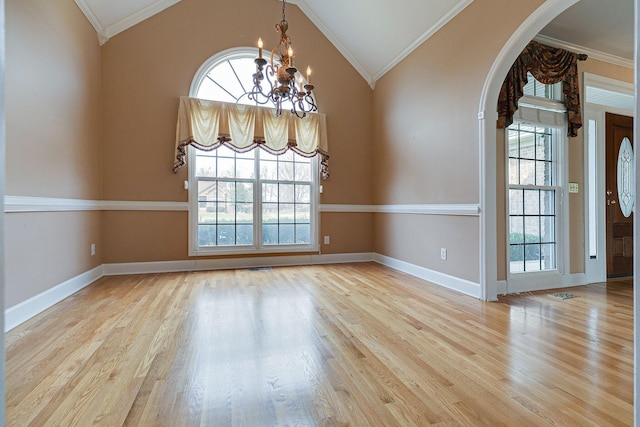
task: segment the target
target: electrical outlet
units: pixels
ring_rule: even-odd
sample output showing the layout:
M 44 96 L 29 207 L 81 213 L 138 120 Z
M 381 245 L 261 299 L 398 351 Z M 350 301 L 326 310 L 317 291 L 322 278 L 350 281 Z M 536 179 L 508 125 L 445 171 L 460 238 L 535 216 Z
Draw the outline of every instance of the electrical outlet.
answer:
M 329 245 L 330 243 L 330 236 L 326 235 L 328 236 L 324 236 L 324 243 L 325 245 Z
M 96 247 L 95 243 L 92 243 L 90 248 L 91 252 L 91 256 L 95 256 L 96 251 Z
M 447 258 L 447 249 L 445 248 L 441 248 L 440 251 L 440 256 L 441 260 L 446 260 Z

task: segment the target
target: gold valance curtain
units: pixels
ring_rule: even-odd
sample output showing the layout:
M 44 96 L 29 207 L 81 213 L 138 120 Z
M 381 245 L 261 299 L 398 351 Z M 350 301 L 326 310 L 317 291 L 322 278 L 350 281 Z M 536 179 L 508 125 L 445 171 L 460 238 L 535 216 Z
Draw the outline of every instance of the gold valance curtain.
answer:
M 572 137 L 577 136 L 577 131 L 582 125 L 577 64 L 577 60 L 587 60 L 587 55 L 574 53 L 563 49 L 550 47 L 532 40 L 525 48 L 513 64 L 507 75 L 500 91 L 498 103 L 498 128 L 505 128 L 513 123 L 513 116 L 518 107 L 518 100 L 524 95 L 523 88 L 528 83 L 527 72 L 531 73 L 538 81 L 544 84 L 555 84 L 561 81 L 564 95 L 564 101 L 568 116 L 568 135 Z
M 326 127 L 326 116 L 322 114 L 308 114 L 303 120 L 288 111 L 283 111 L 279 117 L 275 117 L 274 110 L 261 107 L 219 102 L 186 97 L 181 97 L 176 131 L 176 160 L 173 167 L 174 173 L 186 163 L 186 148 L 189 144 L 201 150 L 210 151 L 224 145 L 238 152 L 247 152 L 259 146 L 272 154 L 282 154 L 288 150 L 292 150 L 305 157 L 321 156 L 321 179 L 328 179 L 328 147 Z

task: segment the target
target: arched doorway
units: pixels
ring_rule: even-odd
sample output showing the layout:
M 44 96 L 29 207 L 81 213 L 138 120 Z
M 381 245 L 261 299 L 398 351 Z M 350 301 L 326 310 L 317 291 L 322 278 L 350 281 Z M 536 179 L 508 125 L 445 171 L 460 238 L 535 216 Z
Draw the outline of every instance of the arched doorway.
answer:
M 497 115 L 496 108 L 499 91 L 503 80 L 509 68 L 526 44 L 538 34 L 548 23 L 565 10 L 580 0 L 547 0 L 520 25 L 501 50 L 494 61 L 485 81 L 480 100 L 479 109 L 480 191 L 480 272 L 481 295 L 484 300 L 497 300 L 497 244 L 496 237 L 497 231 L 496 184 L 496 125 Z M 634 279 L 634 322 L 636 331 L 640 330 L 640 293 Z M 638 370 L 634 368 L 634 393 L 635 425 L 640 425 L 638 418 L 639 394 Z M 639 80 L 638 66 L 637 27 L 640 5 L 640 0 L 635 0 L 636 32 L 636 52 L 635 81 Z M 640 250 L 639 225 L 634 221 L 634 253 L 638 254 Z M 640 351 L 638 335 L 635 331 L 634 343 L 636 358 Z M 638 87 L 636 83 L 636 111 L 640 111 Z M 636 188 L 640 188 L 639 174 L 636 173 Z M 637 272 L 638 256 L 634 255 L 634 263 Z M 635 160 L 637 172 L 639 160 L 636 155 Z

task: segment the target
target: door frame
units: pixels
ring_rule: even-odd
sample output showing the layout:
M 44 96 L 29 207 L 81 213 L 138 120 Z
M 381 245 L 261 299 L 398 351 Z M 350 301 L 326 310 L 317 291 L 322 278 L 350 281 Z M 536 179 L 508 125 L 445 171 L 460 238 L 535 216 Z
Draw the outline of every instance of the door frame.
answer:
M 605 149 L 606 141 L 605 114 L 612 113 L 634 117 L 634 110 L 619 108 L 586 102 L 586 87 L 593 87 L 627 95 L 634 96 L 634 84 L 583 72 L 583 80 L 582 91 L 585 100 L 584 107 L 584 139 L 585 143 L 584 158 L 584 184 L 585 240 L 585 273 L 586 283 L 596 283 L 606 281 L 607 274 L 606 257 L 606 188 L 606 153 Z M 589 120 L 595 121 L 596 127 L 596 189 L 589 188 L 589 176 L 591 172 L 589 166 Z M 592 191 L 596 192 L 595 202 L 597 209 L 597 236 L 592 236 L 589 228 L 590 220 L 590 213 L 589 196 Z M 592 238 L 596 238 L 596 258 L 590 258 L 589 245 Z

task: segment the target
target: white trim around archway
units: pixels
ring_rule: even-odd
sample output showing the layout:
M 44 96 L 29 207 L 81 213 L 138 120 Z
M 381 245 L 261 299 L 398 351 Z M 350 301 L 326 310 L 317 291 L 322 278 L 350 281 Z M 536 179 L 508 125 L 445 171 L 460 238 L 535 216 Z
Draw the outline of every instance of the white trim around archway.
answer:
M 481 94 L 478 117 L 479 121 L 480 197 L 480 268 L 481 296 L 483 300 L 492 301 L 497 299 L 497 229 L 496 220 L 497 216 L 496 199 L 496 126 L 497 114 L 496 107 L 500 88 L 507 72 L 521 51 L 550 21 L 579 0 L 547 0 L 527 18 L 513 34 L 498 54 L 489 71 Z
M 481 297 L 488 301 L 497 299 L 497 236 L 496 177 L 496 125 L 497 115 L 496 108 L 499 90 L 503 79 L 511 65 L 528 42 L 554 18 L 580 0 L 547 0 L 527 18 L 513 34 L 499 53 L 492 65 L 485 81 L 480 100 L 478 117 L 479 123 L 479 146 L 480 174 L 479 178 L 480 192 L 480 273 Z M 639 372 L 637 368 L 640 349 L 640 341 L 637 334 L 640 329 L 640 283 L 636 281 L 640 275 L 634 275 L 634 426 L 640 426 L 640 396 Z M 638 29 L 640 22 L 640 0 L 635 0 L 635 81 L 640 81 L 638 34 Z M 634 254 L 640 253 L 639 218 L 634 216 Z M 640 94 L 639 85 L 635 84 L 636 111 L 640 111 Z M 634 271 L 640 269 L 640 257 L 634 256 Z M 640 174 L 636 174 L 636 188 L 640 188 Z M 640 166 L 640 156 L 635 156 L 637 172 Z M 634 120 L 634 133 L 638 134 L 638 121 Z

